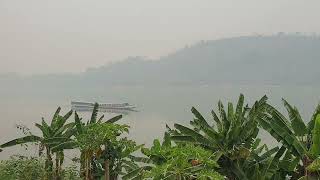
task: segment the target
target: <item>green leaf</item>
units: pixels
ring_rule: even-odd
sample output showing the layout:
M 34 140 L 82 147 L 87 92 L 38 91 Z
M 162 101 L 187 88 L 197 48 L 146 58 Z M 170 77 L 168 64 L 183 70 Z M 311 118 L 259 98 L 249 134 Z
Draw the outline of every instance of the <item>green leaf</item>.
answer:
M 106 121 L 106 123 L 114 123 L 121 119 L 122 119 L 123 116 L 121 115 L 117 115 L 119 116 L 116 116 Z
M 320 154 L 320 113 L 316 118 L 314 128 L 312 134 L 312 141 L 313 143 L 311 147 L 311 153 L 314 157 L 318 157 Z
M 73 113 L 73 110 L 71 110 L 63 116 L 63 119 L 67 119 L 66 120 L 70 118 Z
M 92 124 L 92 123 L 96 123 L 98 112 L 99 108 L 99 104 L 97 103 L 95 103 L 94 106 L 92 113 L 91 118 L 89 123 Z
M 148 158 L 142 157 L 138 157 L 130 155 L 129 154 L 129 159 L 130 159 L 136 162 L 146 163 L 150 163 L 152 161 Z
M 66 122 L 70 117 L 73 113 L 72 109 L 71 111 L 70 111 L 63 116 L 63 117 L 58 115 L 56 118 L 56 122 L 55 122 L 54 126 L 53 126 L 50 128 L 54 131 L 58 131 L 57 130 L 63 127 Z
M 134 179 L 136 176 L 141 175 L 139 174 L 145 170 L 149 170 L 153 167 L 149 166 L 143 166 L 145 167 L 141 167 L 134 170 L 130 172 L 122 177 L 123 180 Z
M 289 116 L 291 121 L 292 128 L 297 136 L 305 136 L 303 135 L 307 134 L 307 128 L 302 119 L 297 109 L 292 107 L 285 99 L 282 99 L 285 107 L 286 107 Z
M 227 116 L 230 122 L 232 123 L 234 118 L 234 114 L 233 105 L 230 101 L 228 104 L 228 116 Z
M 61 136 L 63 132 L 64 133 L 66 131 L 73 129 L 75 125 L 75 123 L 69 123 L 67 124 L 56 130 L 56 131 L 53 136 L 54 137 Z M 69 135 L 68 137 L 70 137 Z
M 3 144 L 0 147 L 2 148 L 14 146 L 20 144 L 22 144 L 34 142 L 38 142 L 42 141 L 42 138 L 34 135 L 29 135 L 31 136 L 27 136 L 20 138 L 18 138 Z
M 52 132 L 53 133 L 51 128 L 46 122 L 44 119 L 45 118 L 42 118 L 42 122 L 41 122 L 43 129 L 44 127 L 45 133 L 45 135 L 46 133 L 48 137 L 51 136 Z
M 104 115 L 102 115 L 97 122 L 100 123 L 101 123 L 104 117 Z
M 218 131 L 221 132 L 224 130 L 223 124 L 222 123 L 216 113 L 212 110 L 211 113 L 213 117 L 214 121 L 215 121 L 218 128 Z
M 287 128 L 284 126 L 280 126 L 277 124 L 277 120 L 279 119 L 264 116 L 258 119 L 259 123 L 263 128 L 264 129 L 269 132 L 271 136 L 272 136 L 279 142 L 281 141 L 285 147 L 289 149 L 291 152 L 297 156 L 302 157 L 305 153 L 306 151 L 304 147 L 290 131 L 288 133 L 288 128 Z
M 258 149 L 259 143 L 260 145 L 261 139 L 259 138 L 257 138 L 252 145 L 252 149 L 255 150 L 257 147 Z
M 69 138 L 61 137 L 53 137 L 49 138 L 43 139 L 42 143 L 47 144 L 54 144 L 67 141 L 69 140 Z
M 51 152 L 56 152 L 61 151 L 67 149 L 73 149 L 77 147 L 78 147 L 78 145 L 76 141 L 70 140 L 71 141 L 64 142 L 59 144 L 55 146 L 51 149 L 53 151 Z
M 236 109 L 236 115 L 235 113 L 236 118 L 239 118 L 242 114 L 243 107 L 244 103 L 244 95 L 242 94 L 240 94 L 238 102 Z
M 284 153 L 285 153 L 286 149 L 283 145 L 277 152 L 273 158 L 272 157 L 272 161 L 270 161 L 263 171 L 263 173 L 265 176 L 268 172 L 272 174 L 275 174 L 278 169 L 278 166 L 280 159 Z
M 266 159 L 271 157 L 274 153 L 278 152 L 279 148 L 277 147 L 275 147 L 266 152 L 262 155 L 260 157 L 260 161 L 262 161 L 266 160 Z
M 238 178 L 239 179 L 244 180 L 248 180 L 248 178 L 243 170 L 235 163 L 231 163 L 230 169 Z
M 56 111 L 53 116 L 51 123 L 51 126 L 54 126 L 55 122 L 56 122 L 57 118 L 58 117 L 61 110 L 61 107 L 58 107 Z
M 221 121 L 223 125 L 224 130 L 223 133 L 228 132 L 230 125 L 230 123 L 227 117 L 226 113 L 224 109 L 224 107 L 221 101 L 219 101 L 218 104 L 218 108 L 221 120 Z
M 209 128 L 207 127 L 211 128 L 211 127 L 207 122 L 204 117 L 203 117 L 199 111 L 197 111 L 197 109 L 193 107 L 192 107 L 191 111 L 194 115 L 199 121 L 200 125 L 206 128 Z
M 41 125 L 37 123 L 35 123 L 35 126 L 39 128 L 41 131 L 43 135 L 43 137 L 49 137 L 50 136 L 50 132 L 49 129 L 48 129 Z
M 165 132 L 165 133 L 162 145 L 164 147 L 171 147 L 171 138 L 168 132 Z
M 172 141 L 177 142 L 185 142 L 196 143 L 197 141 L 191 136 L 178 135 L 174 135 L 172 136 L 171 137 Z
M 316 118 L 319 113 L 320 115 L 320 104 L 318 104 L 311 118 L 311 120 L 308 124 L 308 133 L 311 134 L 314 127 L 315 121 Z
M 179 131 L 185 135 L 191 136 L 193 138 L 198 142 L 201 144 L 209 146 L 212 146 L 212 143 L 206 138 L 200 134 L 195 131 L 191 129 L 186 127 L 179 124 L 174 124 L 174 127 L 179 130 Z
M 77 131 L 80 135 L 83 131 L 83 129 L 81 121 L 76 111 L 75 113 L 75 122 L 77 130 Z

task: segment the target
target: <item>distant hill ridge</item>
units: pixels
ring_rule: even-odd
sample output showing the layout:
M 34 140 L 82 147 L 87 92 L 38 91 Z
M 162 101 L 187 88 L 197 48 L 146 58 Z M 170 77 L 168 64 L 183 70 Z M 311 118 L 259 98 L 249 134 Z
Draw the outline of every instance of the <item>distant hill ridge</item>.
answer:
M 271 84 L 308 84 L 317 85 L 320 81 L 320 38 L 316 36 L 290 35 L 276 35 L 274 36 L 256 36 L 238 37 L 218 40 L 204 41 L 177 51 L 164 57 L 151 61 L 143 57 L 131 57 L 121 62 L 97 68 L 92 68 L 81 74 L 67 75 L 69 74 L 59 75 L 35 76 L 24 79 L 25 82 L 36 84 L 40 84 L 47 83 L 47 81 L 54 82 L 59 85 L 71 86 L 94 85 L 100 86 L 119 85 L 144 85 L 179 84 L 199 84 L 240 83 Z M 8 78 L 8 76 L 2 76 L 1 81 Z M 20 79 L 11 77 L 11 79 Z
M 83 75 L 89 77 L 102 77 L 106 82 L 119 83 L 139 83 L 191 83 L 193 84 L 202 83 L 266 83 L 277 84 L 282 83 L 317 84 L 320 79 L 320 38 L 313 36 L 291 35 L 278 35 L 274 36 L 254 36 L 240 37 L 208 41 L 203 41 L 192 46 L 180 50 L 167 56 L 154 61 L 149 61 L 140 57 L 129 58 L 125 61 L 108 66 L 90 70 Z

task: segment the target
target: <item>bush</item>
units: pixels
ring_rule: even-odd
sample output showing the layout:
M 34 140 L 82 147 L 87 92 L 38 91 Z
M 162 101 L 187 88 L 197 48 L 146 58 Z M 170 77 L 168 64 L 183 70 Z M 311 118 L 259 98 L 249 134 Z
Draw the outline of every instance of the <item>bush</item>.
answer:
M 62 172 L 62 179 L 67 180 L 80 180 L 81 178 L 80 179 L 79 167 L 74 164 L 72 164 L 72 165 L 65 168 Z
M 45 162 L 46 161 L 42 158 L 34 157 L 28 157 L 17 155 L 13 155 L 15 156 L 11 156 L 8 160 L 4 160 L 0 161 L 0 179 L 3 180 L 42 180 L 46 179 Z M 71 165 L 62 170 L 62 179 L 69 180 L 79 180 L 80 178 L 78 168 L 76 165 Z
M 44 179 L 46 173 L 44 167 L 44 160 L 40 158 L 31 158 L 23 156 L 15 155 L 16 156 L 11 156 L 9 160 L 4 160 L 0 162 L 0 179 L 13 180 L 37 180 Z

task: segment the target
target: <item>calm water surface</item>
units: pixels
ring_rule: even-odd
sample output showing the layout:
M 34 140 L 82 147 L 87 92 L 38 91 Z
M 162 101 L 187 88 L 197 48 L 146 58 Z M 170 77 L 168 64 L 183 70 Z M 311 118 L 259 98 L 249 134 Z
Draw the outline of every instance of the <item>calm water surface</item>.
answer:
M 162 137 L 165 128 L 165 124 L 172 126 L 174 122 L 182 123 L 187 125 L 193 117 L 190 110 L 193 105 L 200 110 L 209 119 L 211 109 L 216 109 L 219 98 L 225 103 L 231 101 L 235 102 L 238 98 L 240 92 L 245 95 L 247 102 L 251 104 L 265 94 L 269 96 L 269 102 L 280 108 L 284 113 L 284 109 L 281 103 L 281 98 L 284 97 L 292 104 L 296 105 L 305 119 L 309 118 L 320 98 L 320 87 L 298 86 L 283 87 L 279 86 L 252 86 L 246 85 L 240 86 L 224 85 L 222 86 L 178 86 L 156 87 L 142 87 L 144 86 L 124 87 L 120 86 L 95 90 L 88 89 L 84 90 L 64 90 L 40 91 L 42 90 L 30 91 L 17 90 L 2 92 L 0 89 L 0 112 L 1 116 L 0 137 L 0 143 L 22 136 L 23 134 L 15 128 L 15 124 L 22 124 L 27 126 L 35 134 L 41 134 L 34 126 L 34 123 L 39 122 L 43 116 L 48 122 L 58 106 L 62 107 L 63 112 L 67 112 L 71 107 L 70 102 L 72 100 L 107 103 L 119 103 L 126 102 L 136 105 L 139 112 L 134 112 L 124 116 L 121 122 L 129 124 L 131 126 L 129 137 L 141 144 L 150 145 L 154 138 Z M 7 148 L 4 152 L 0 153 L 0 159 L 4 159 L 13 154 L 20 154 L 37 155 L 37 148 L 31 148 L 26 152 L 23 147 L 18 146 L 13 148 Z M 262 135 L 266 143 L 272 144 L 271 138 L 263 132 Z M 81 116 L 89 118 L 90 113 L 81 112 Z M 118 115 L 106 113 L 106 119 Z M 72 151 L 67 158 L 71 158 L 75 155 Z

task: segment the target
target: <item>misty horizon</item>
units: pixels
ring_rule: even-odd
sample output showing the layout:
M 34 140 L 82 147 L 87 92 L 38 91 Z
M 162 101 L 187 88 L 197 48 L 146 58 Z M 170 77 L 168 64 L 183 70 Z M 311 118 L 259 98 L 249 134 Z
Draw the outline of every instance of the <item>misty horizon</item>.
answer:
M 141 55 L 129 55 L 121 59 L 116 60 L 112 60 L 109 62 L 107 61 L 103 64 L 92 66 L 85 67 L 85 69 L 81 71 L 57 72 L 30 73 L 10 72 L 0 72 L 0 76 L 14 76 L 27 77 L 31 77 L 34 75 L 56 75 L 71 74 L 75 75 L 101 68 L 107 68 L 111 66 L 116 64 L 130 62 L 131 60 L 138 59 L 145 61 L 160 61 L 167 58 L 168 57 L 185 49 L 191 48 L 203 43 L 217 42 L 221 41 L 225 41 L 234 39 L 249 38 L 266 38 L 270 37 L 281 38 L 286 37 L 286 38 L 290 37 L 294 37 L 311 38 L 319 39 L 320 35 L 314 32 L 312 33 L 295 32 L 291 33 L 283 32 L 276 32 L 278 33 L 268 34 L 257 34 L 257 33 L 250 35 L 230 37 L 221 38 L 215 39 L 203 40 L 199 40 L 195 42 L 188 44 L 185 45 L 174 50 L 158 56 L 156 57 L 152 57 Z
M 0 74 L 12 72 L 25 75 L 35 74 L 72 73 L 82 72 L 91 67 L 97 67 L 122 60 L 129 56 L 145 56 L 151 59 L 157 59 L 170 53 L 203 40 L 213 40 L 232 37 L 247 36 L 258 34 L 267 35 L 275 34 L 279 32 L 292 33 L 298 32 L 307 33 L 320 33 L 320 23 L 315 23 L 314 19 L 319 19 L 318 9 L 320 2 L 311 0 L 307 2 L 297 0 L 261 1 L 246 0 L 241 2 L 208 0 L 200 1 L 182 1 L 176 0 L 156 2 L 152 2 L 145 0 L 140 0 L 132 2 L 110 1 L 106 2 L 102 1 L 69 1 L 65 2 L 32 0 L 25 2 L 10 0 L 2 0 L 0 4 L 0 50 Z
M 320 25 L 317 21 L 320 17 L 320 0 L 223 0 L 157 0 L 136 0 L 132 1 L 112 0 L 69 0 L 65 1 L 35 0 L 0 0 L 0 176 L 0 180 L 26 180 L 41 179 L 52 180 L 83 179 L 87 180 L 150 179 L 187 180 L 202 179 L 225 180 L 283 180 L 320 179 Z

